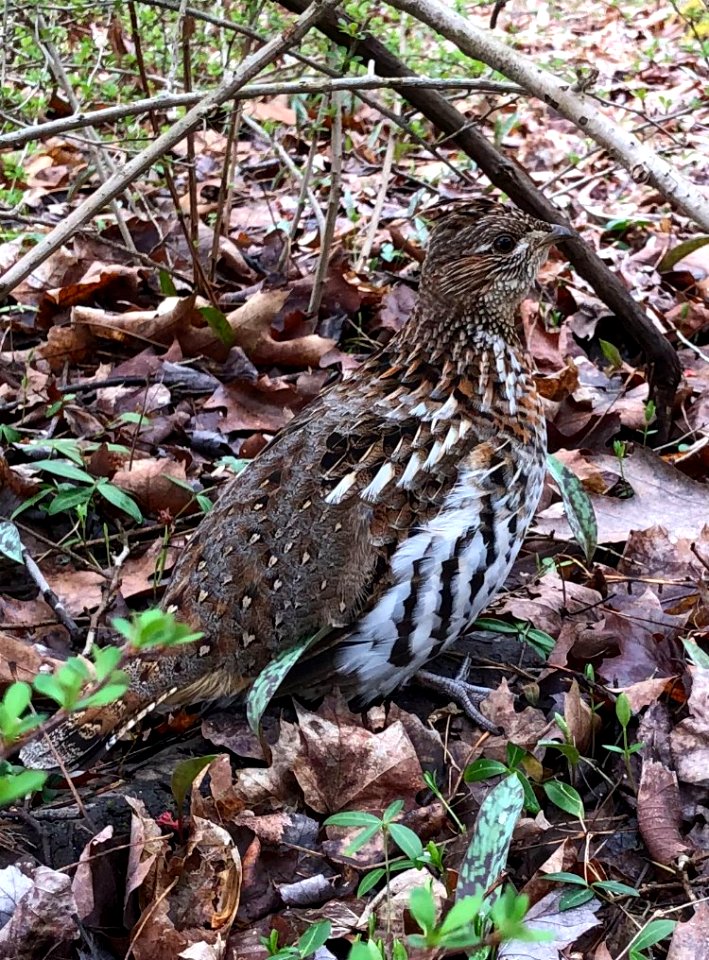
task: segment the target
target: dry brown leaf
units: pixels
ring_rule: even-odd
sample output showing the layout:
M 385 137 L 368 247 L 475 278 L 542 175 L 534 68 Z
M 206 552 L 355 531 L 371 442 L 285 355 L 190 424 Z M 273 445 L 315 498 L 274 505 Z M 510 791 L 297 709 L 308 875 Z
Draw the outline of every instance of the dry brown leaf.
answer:
M 19 639 L 3 631 L 0 635 L 0 683 L 10 683 L 16 680 L 31 682 L 43 667 L 49 666 L 53 669 L 59 665 L 59 661 L 46 654 L 40 653 L 35 646 L 24 640 Z
M 690 717 L 680 722 L 670 734 L 670 740 L 674 764 L 679 780 L 707 788 L 709 784 L 709 670 L 690 666 L 689 671 L 692 677 L 692 689 L 688 702 Z
M 671 530 L 674 536 L 695 539 L 700 536 L 709 515 L 709 489 L 706 485 L 692 480 L 647 448 L 638 447 L 623 462 L 624 477 L 634 491 L 634 495 L 626 499 L 590 494 L 597 518 L 599 543 L 625 542 L 632 530 L 646 530 L 650 527 L 659 525 Z M 555 503 L 535 517 L 533 532 L 546 534 L 562 541 L 573 540 L 561 503 Z M 618 459 L 608 456 L 598 456 L 598 462 L 601 468 L 615 469 L 620 480 L 620 468 Z
M 184 464 L 173 460 L 152 458 L 134 461 L 130 469 L 117 470 L 112 479 L 112 483 L 132 496 L 145 512 L 155 515 L 164 511 L 174 517 L 191 513 L 199 509 L 191 489 L 186 489 L 187 478 Z
M 690 849 L 681 836 L 680 829 L 682 806 L 676 773 L 655 760 L 644 760 L 638 792 L 637 808 L 638 828 L 652 860 L 667 866 L 671 865 L 676 858 Z
M 274 365 L 289 367 L 317 367 L 322 357 L 337 345 L 335 340 L 312 334 L 289 340 L 275 340 L 271 333 L 271 328 L 290 295 L 290 290 L 272 290 L 255 294 L 241 308 L 226 316 L 235 337 L 235 343 L 242 348 L 253 363 L 263 366 Z
M 13 960 L 32 960 L 56 951 L 59 945 L 71 943 L 80 937 L 77 921 L 77 906 L 72 893 L 71 880 L 68 874 L 56 871 L 45 866 L 26 863 L 10 866 L 0 872 L 0 888 L 15 890 L 17 903 L 11 917 L 0 930 L 0 956 Z
M 678 923 L 673 933 L 666 960 L 709 960 L 709 937 L 706 933 L 709 929 L 709 903 L 700 900 L 692 904 L 693 916 L 687 921 Z
M 398 721 L 377 735 L 363 728 L 358 717 L 340 703 L 316 714 L 298 706 L 299 730 L 302 746 L 293 764 L 293 772 L 302 790 L 307 804 L 319 813 L 328 814 L 347 809 L 382 812 L 394 797 L 403 799 L 407 809 L 414 805 L 414 797 L 423 785 L 421 766 L 403 725 Z

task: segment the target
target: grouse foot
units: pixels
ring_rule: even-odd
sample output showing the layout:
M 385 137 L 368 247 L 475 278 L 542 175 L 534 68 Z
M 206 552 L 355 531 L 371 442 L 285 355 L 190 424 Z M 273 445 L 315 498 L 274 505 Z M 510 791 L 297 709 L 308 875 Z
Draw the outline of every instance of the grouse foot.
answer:
M 426 670 L 419 670 L 415 676 L 416 681 L 423 685 L 437 690 L 451 697 L 474 723 L 488 732 L 498 734 L 500 729 L 480 712 L 476 704 L 486 699 L 493 692 L 490 688 L 474 685 L 464 679 L 468 674 L 470 663 L 470 658 L 466 657 L 461 668 L 455 677 L 442 676 Z

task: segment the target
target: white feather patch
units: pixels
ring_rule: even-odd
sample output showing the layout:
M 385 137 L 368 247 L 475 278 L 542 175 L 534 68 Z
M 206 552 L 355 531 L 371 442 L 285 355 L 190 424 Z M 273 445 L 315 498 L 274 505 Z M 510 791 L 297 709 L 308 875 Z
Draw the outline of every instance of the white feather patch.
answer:
M 375 503 L 378 499 L 381 493 L 395 476 L 395 470 L 393 464 L 386 462 L 378 471 L 372 480 L 360 494 L 361 498 L 366 502 Z
M 347 493 L 356 481 L 357 475 L 354 471 L 344 476 L 335 487 L 330 492 L 325 498 L 325 502 L 331 505 L 339 504 L 345 497 Z

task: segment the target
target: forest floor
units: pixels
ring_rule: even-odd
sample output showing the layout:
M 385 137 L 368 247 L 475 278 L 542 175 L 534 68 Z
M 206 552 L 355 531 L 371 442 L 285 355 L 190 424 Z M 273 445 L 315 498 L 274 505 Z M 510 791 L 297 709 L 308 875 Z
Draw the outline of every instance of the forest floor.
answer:
M 656 414 L 639 345 L 560 253 L 553 253 L 522 316 L 547 411 L 550 452 L 577 477 L 595 512 L 597 549 L 590 557 L 576 541 L 556 481 L 549 475 L 532 530 L 505 590 L 447 665 L 450 673 L 470 653 L 474 677 L 496 688 L 484 707 L 500 734 L 478 730 L 454 705 L 412 686 L 363 717 L 335 698 L 316 708 L 276 701 L 264 718 L 270 763 L 239 707 L 156 715 L 139 736 L 69 784 L 54 776 L 40 793 L 3 813 L 0 831 L 0 956 L 45 957 L 344 958 L 357 936 L 400 960 L 455 952 L 406 940 L 417 929 L 409 892 L 429 878 L 438 909 L 452 900 L 482 801 L 510 773 L 525 790 L 504 877 L 531 901 L 530 925 L 552 934 L 545 943 L 486 944 L 499 957 L 707 960 L 709 912 L 709 247 L 695 243 L 697 228 L 542 102 L 518 95 L 454 94 L 454 102 L 502 152 L 515 158 L 622 280 L 681 358 L 682 375 L 666 443 L 656 446 Z M 371 106 L 346 98 L 341 198 L 319 310 L 309 306 L 331 186 L 331 117 L 318 115 L 318 98 L 284 95 L 248 100 L 232 152 L 225 112 L 171 152 L 174 189 L 197 257 L 193 257 L 160 168 L 134 183 L 122 205 L 122 226 L 108 207 L 15 287 L 3 306 L 0 351 L 0 684 L 26 680 L 82 648 L 87 629 L 157 603 L 178 554 L 221 487 L 314 397 L 333 374 L 352 369 L 403 326 L 411 309 L 432 206 L 492 192 L 473 162 L 409 109 L 398 94 L 380 92 L 425 143 L 390 125 Z M 607 115 L 641 137 L 706 192 L 709 179 L 707 16 L 669 3 L 550 6 L 512 1 L 499 14 L 498 34 L 562 77 L 589 79 Z M 99 185 L 88 137 L 81 131 L 0 149 L 0 270 L 4 272 Z M 135 36 L 127 14 L 79 6 L 52 14 L 57 50 L 89 110 L 142 95 L 135 77 Z M 0 134 L 71 112 L 18 17 L 3 60 L 3 89 L 9 99 Z M 414 68 L 440 77 L 490 73 L 389 10 L 365 24 Z M 180 46 L 176 14 L 140 6 L 149 74 L 165 77 Z M 101 129 L 109 149 L 123 159 L 153 131 L 143 116 Z M 201 47 L 192 46 L 201 89 L 214 82 L 207 50 L 223 51 L 232 38 L 197 20 Z M 69 614 L 61 624 L 16 550 L 19 540 Z M 223 169 L 235 155 L 228 217 L 215 236 Z M 292 230 L 300 185 L 292 167 L 312 167 L 311 196 Z M 387 810 L 404 833 L 380 824 L 354 853 L 351 840 Z M 491 7 L 468 10 L 472 22 L 487 30 Z M 344 811 L 361 814 L 346 826 L 323 822 Z M 297 61 L 290 59 L 267 79 L 292 77 Z M 383 175 L 388 177 L 384 207 L 373 214 Z M 187 815 L 178 803 L 196 775 Z M 314 39 L 308 55 L 335 57 Z

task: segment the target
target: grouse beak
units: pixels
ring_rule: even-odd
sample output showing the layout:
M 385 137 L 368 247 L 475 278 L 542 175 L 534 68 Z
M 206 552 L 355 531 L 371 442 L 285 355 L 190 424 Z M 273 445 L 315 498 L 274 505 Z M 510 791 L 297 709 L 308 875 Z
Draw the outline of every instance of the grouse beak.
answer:
M 566 240 L 573 239 L 576 235 L 572 229 L 562 225 L 557 224 L 553 224 L 548 234 L 546 234 L 541 242 L 546 245 L 550 246 Z

